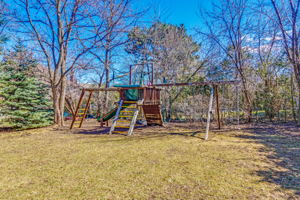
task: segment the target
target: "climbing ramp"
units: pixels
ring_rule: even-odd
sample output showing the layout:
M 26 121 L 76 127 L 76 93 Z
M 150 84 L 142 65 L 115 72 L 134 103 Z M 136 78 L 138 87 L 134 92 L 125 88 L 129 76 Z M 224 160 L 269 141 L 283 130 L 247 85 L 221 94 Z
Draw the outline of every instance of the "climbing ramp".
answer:
M 147 123 L 147 125 L 158 125 L 162 126 L 163 125 L 163 121 L 161 111 L 160 105 L 143 105 L 144 116 L 145 116 Z

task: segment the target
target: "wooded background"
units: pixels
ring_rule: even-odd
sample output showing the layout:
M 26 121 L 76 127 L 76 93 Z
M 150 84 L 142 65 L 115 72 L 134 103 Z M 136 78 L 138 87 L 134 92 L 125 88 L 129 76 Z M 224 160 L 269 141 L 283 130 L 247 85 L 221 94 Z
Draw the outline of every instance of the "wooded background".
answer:
M 238 86 L 220 86 L 221 109 L 224 122 L 234 122 L 239 118 L 245 122 L 270 120 L 295 121 L 300 125 L 300 103 L 299 12 L 300 0 L 259 0 L 255 1 L 245 0 L 222 0 L 212 4 L 212 10 L 199 9 L 199 25 L 188 31 L 184 25 L 168 24 L 159 15 L 146 18 L 148 12 L 156 8 L 151 6 L 141 10 L 134 7 L 136 0 L 11 0 L 9 1 L 0 1 L 0 35 L 2 51 L 0 78 L 0 119 L 6 126 L 20 120 L 14 116 L 19 114 L 20 109 L 27 112 L 21 119 L 24 124 L 32 112 L 49 112 L 48 121 L 52 121 L 58 125 L 63 127 L 65 112 L 73 113 L 82 87 L 110 87 L 116 84 L 128 84 L 128 74 L 130 65 L 141 64 L 146 67 L 151 63 L 154 69 L 154 83 L 164 83 L 206 81 L 241 80 Z M 209 88 L 203 86 L 182 88 L 169 88 L 164 91 L 162 97 L 164 119 L 169 120 L 204 120 L 207 110 Z M 108 93 L 98 92 L 92 103 L 92 115 L 99 116 L 108 111 L 116 100 L 116 95 Z M 29 85 L 44 84 L 32 90 L 44 89 L 34 94 L 35 98 L 24 100 L 17 90 L 30 90 Z M 39 111 L 30 110 L 38 96 L 44 96 L 48 102 L 43 103 Z M 28 82 L 26 88 L 23 83 L 27 77 L 35 77 L 38 83 Z M 16 71 L 22 73 L 26 78 L 17 78 L 12 76 Z M 8 84 L 13 81 L 19 83 L 25 87 Z M 17 114 L 9 110 L 18 110 Z M 9 98 L 14 94 L 16 98 Z M 44 124 L 46 122 L 34 122 Z

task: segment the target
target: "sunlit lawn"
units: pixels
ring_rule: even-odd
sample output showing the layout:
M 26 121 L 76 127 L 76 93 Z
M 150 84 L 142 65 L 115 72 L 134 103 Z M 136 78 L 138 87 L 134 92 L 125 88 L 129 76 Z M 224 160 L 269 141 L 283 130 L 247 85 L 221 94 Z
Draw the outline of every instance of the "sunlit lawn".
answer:
M 268 147 L 253 140 L 237 136 L 249 136 L 253 134 L 242 132 L 232 132 L 213 134 L 209 141 L 205 141 L 198 137 L 177 135 L 189 130 L 179 129 L 175 132 L 167 129 L 149 129 L 148 135 L 139 135 L 131 137 L 120 136 L 71 134 L 67 132 L 53 130 L 49 128 L 13 133 L 0 133 L 0 199 L 285 199 L 289 198 L 294 199 L 300 198 L 296 193 L 297 185 L 290 189 L 284 189 L 281 185 L 267 181 L 258 171 L 268 171 L 268 169 L 285 170 L 271 162 L 266 157 L 273 153 Z M 171 136 L 168 131 L 173 132 Z

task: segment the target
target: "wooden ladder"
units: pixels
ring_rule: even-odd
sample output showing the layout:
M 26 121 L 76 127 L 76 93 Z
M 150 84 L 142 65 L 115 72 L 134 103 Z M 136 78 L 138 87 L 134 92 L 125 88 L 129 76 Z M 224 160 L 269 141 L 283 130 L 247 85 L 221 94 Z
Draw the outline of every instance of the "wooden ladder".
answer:
M 90 103 L 93 92 L 94 91 L 87 91 L 84 89 L 83 89 L 76 109 L 75 114 L 73 117 L 72 122 L 70 128 L 70 129 L 77 128 L 81 128 L 84 120 L 86 118 L 87 112 L 89 108 Z M 85 104 L 86 105 L 81 105 L 83 104 L 83 100 L 86 92 L 89 92 L 88 98 Z
M 111 134 L 113 133 L 126 134 L 126 132 L 128 136 L 132 136 L 134 128 L 140 111 L 140 107 L 143 103 L 143 100 L 139 101 L 122 101 L 122 99 L 119 103 L 118 109 L 115 118 L 113 122 L 109 133 Z M 120 130 L 114 130 L 116 129 L 122 129 Z M 131 104 L 129 105 L 127 107 L 127 104 Z

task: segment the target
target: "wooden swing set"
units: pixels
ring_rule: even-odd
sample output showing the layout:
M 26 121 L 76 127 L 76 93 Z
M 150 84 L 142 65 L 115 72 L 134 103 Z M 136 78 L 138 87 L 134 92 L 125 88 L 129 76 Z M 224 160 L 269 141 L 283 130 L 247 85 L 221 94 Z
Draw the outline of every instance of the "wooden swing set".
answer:
M 216 108 L 218 129 L 221 129 L 221 127 L 219 93 L 219 86 L 231 84 L 235 85 L 239 83 L 239 81 L 212 81 L 180 83 L 153 84 L 153 65 L 152 67 L 151 78 L 149 86 L 132 85 L 132 67 L 130 67 L 129 78 L 129 85 L 121 86 L 116 86 L 109 88 L 83 88 L 81 93 L 75 113 L 71 124 L 70 129 L 77 128 L 81 128 L 86 117 L 91 101 L 94 92 L 98 92 L 102 91 L 107 92 L 119 92 L 119 98 L 118 105 L 104 116 L 98 119 L 102 126 L 105 121 L 112 119 L 112 124 L 110 128 L 109 135 L 114 133 L 132 135 L 133 131 L 138 119 L 144 119 L 147 121 L 147 125 L 163 125 L 163 120 L 161 112 L 161 90 L 166 87 L 198 86 L 210 86 L 210 96 L 205 137 L 207 141 L 209 131 L 214 97 L 216 101 Z M 87 95 L 87 99 L 84 104 L 84 99 Z

